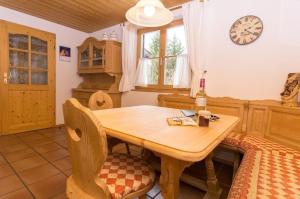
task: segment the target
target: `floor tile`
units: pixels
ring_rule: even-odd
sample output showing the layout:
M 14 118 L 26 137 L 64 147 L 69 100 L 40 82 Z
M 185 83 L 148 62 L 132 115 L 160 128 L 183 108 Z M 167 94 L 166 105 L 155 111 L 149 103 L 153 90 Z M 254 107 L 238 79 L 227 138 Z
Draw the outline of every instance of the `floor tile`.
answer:
M 45 180 L 29 185 L 29 188 L 34 195 L 37 199 L 46 199 L 51 198 L 65 191 L 66 185 L 66 176 L 62 174 L 58 174 L 58 175 L 50 177 Z
M 37 155 L 37 153 L 36 153 L 31 149 L 24 149 L 26 150 L 19 151 L 8 153 L 4 155 L 5 157 L 10 163 L 13 162 L 24 159 L 31 157 L 35 155 Z
M 4 164 L 0 165 L 0 179 L 7 176 L 13 175 L 14 173 L 10 166 L 7 164 Z
M 62 172 L 68 176 L 72 175 L 72 169 L 69 169 Z
M 40 145 L 34 148 L 35 150 L 36 151 L 40 153 L 46 153 L 52 151 L 54 151 L 62 148 L 57 144 L 55 142 L 51 142 L 43 145 Z
M 22 143 L 20 139 L 15 136 L 2 136 L 0 139 L 0 148 L 3 148 L 9 146 L 18 144 Z
M 9 152 L 14 152 L 27 149 L 29 148 L 28 145 L 27 145 L 23 143 L 17 143 L 19 144 L 7 146 L 0 149 L 0 151 L 2 154 L 11 153 Z
M 46 159 L 52 162 L 66 157 L 69 156 L 69 152 L 67 150 L 63 149 L 59 149 L 59 150 L 52 151 L 42 154 Z
M 0 199 L 33 199 L 33 197 L 27 189 L 23 188 L 16 191 L 12 192 L 11 192 L 5 195 L 0 197 Z
M 64 158 L 53 162 L 53 164 L 57 167 L 62 171 L 64 171 L 72 168 L 70 157 L 66 157 L 68 158 Z
M 153 198 L 159 194 L 160 192 L 159 180 L 157 180 L 155 184 L 151 190 L 147 193 L 147 195 Z
M 23 184 L 16 175 L 12 175 L 0 179 L 0 196 L 2 196 L 10 192 L 16 191 L 17 190 L 25 186 Z
M 4 159 L 2 155 L 0 155 L 0 165 L 5 164 L 6 164 L 6 160 Z
M 24 159 L 16 161 L 12 163 L 11 164 L 12 167 L 18 172 L 26 170 L 47 163 L 47 161 L 43 159 L 43 158 L 38 155 L 34 155 L 34 156 Z
M 52 198 L 50 199 L 67 199 L 66 193 L 64 192 L 60 194 L 59 194 Z
M 20 137 L 20 139 L 24 141 L 25 142 L 31 142 L 42 139 L 45 137 L 39 134 L 31 134 L 29 135 L 25 135 Z
M 44 137 L 44 138 L 36 140 L 34 140 L 26 143 L 28 144 L 28 145 L 35 148 L 36 147 L 44 145 L 51 143 L 53 142 L 49 139 Z
M 34 183 L 38 181 L 44 180 L 59 173 L 60 173 L 60 171 L 50 164 L 46 164 L 26 170 L 19 173 L 19 175 L 22 179 L 27 185 Z

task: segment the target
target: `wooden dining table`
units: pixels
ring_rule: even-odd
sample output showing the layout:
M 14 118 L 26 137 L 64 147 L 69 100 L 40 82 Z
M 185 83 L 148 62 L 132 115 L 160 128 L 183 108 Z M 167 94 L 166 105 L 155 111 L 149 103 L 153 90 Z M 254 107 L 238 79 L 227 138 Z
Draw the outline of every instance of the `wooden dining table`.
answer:
M 218 115 L 220 119 L 214 122 L 210 122 L 209 127 L 189 126 L 169 126 L 166 118 L 182 116 L 181 110 L 177 109 L 145 105 L 143 106 L 138 106 L 92 111 L 100 122 L 109 136 L 115 137 L 129 143 L 135 144 L 144 148 L 150 150 L 161 158 L 161 167 L 160 186 L 162 196 L 166 199 L 177 199 L 179 194 L 180 184 L 180 177 L 185 168 L 198 161 L 205 160 L 207 176 L 207 192 L 204 198 L 219 198 L 222 191 L 218 184 L 212 159 L 213 151 L 232 130 L 239 123 L 239 118 L 227 115 Z

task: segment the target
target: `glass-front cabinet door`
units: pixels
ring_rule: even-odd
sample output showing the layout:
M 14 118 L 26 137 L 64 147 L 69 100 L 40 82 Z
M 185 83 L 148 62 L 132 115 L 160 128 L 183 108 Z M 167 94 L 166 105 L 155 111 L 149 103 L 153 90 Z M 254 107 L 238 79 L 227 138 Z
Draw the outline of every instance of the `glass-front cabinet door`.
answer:
M 79 56 L 80 56 L 79 61 L 79 65 L 82 69 L 83 68 L 89 67 L 90 63 L 89 62 L 89 53 L 90 55 L 89 51 L 89 47 L 88 47 L 84 49 L 80 52 Z
M 92 66 L 95 67 L 99 67 L 104 68 L 105 62 L 105 49 L 104 45 L 100 45 L 100 46 L 93 45 L 92 48 L 93 53 L 92 60 Z
M 48 46 L 47 41 L 42 40 L 38 38 L 32 36 L 21 34 L 15 34 L 9 33 L 9 56 L 8 79 L 8 84 L 34 85 L 48 85 Z

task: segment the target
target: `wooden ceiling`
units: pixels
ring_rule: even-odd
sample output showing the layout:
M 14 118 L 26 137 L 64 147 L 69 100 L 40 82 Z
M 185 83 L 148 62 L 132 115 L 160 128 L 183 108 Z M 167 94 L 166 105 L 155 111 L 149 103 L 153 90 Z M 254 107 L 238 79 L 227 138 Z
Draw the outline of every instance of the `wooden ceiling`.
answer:
M 114 25 L 125 21 L 125 14 L 127 10 L 131 7 L 135 5 L 138 0 L 0 0 L 0 5 L 15 10 L 50 21 L 69 27 L 85 32 L 89 33 Z M 164 4 L 168 8 L 182 4 L 190 0 L 161 0 Z

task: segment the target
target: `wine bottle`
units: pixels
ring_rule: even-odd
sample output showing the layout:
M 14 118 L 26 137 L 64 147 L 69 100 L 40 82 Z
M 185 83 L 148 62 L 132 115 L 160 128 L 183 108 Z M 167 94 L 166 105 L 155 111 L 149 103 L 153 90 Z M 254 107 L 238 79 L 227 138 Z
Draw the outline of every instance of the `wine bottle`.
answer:
M 195 99 L 196 107 L 196 111 L 198 112 L 200 110 L 206 110 L 207 99 L 205 98 L 207 97 L 205 89 L 205 80 L 204 76 L 206 72 L 207 71 L 204 71 L 200 80 L 200 88 L 196 95 L 196 101 Z

